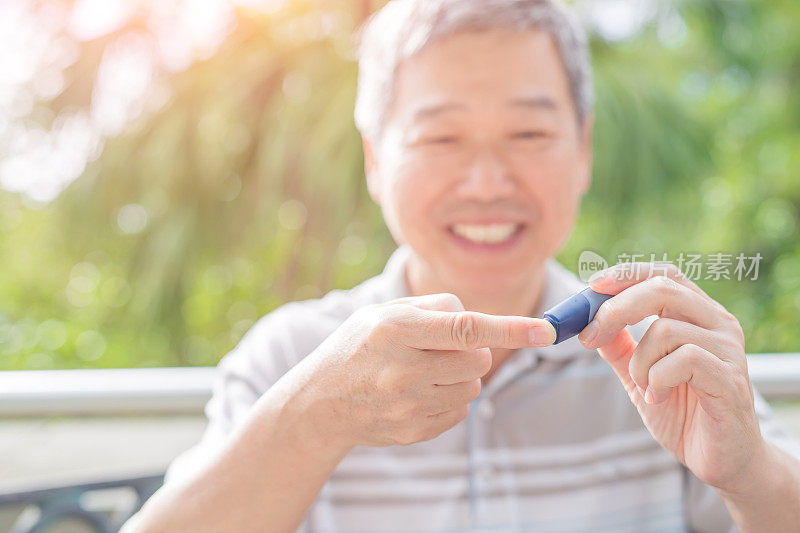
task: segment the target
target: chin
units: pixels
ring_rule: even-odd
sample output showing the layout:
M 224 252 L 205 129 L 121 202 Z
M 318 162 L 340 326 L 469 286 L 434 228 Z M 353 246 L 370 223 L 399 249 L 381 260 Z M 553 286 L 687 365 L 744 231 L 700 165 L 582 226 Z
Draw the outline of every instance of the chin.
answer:
M 524 284 L 530 268 L 510 268 L 506 266 L 502 268 L 494 267 L 490 265 L 480 266 L 474 265 L 465 266 L 462 270 L 449 272 L 447 277 L 452 280 L 452 284 L 467 292 L 477 295 L 501 295 L 517 289 Z

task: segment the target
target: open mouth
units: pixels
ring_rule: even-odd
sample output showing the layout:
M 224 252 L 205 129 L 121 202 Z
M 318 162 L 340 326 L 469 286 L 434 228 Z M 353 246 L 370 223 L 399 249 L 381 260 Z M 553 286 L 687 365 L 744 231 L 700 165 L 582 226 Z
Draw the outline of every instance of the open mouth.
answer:
M 495 248 L 512 243 L 517 238 L 525 225 L 521 223 L 492 223 L 488 224 L 454 224 L 448 228 L 450 233 L 459 241 L 464 244 L 488 248 Z

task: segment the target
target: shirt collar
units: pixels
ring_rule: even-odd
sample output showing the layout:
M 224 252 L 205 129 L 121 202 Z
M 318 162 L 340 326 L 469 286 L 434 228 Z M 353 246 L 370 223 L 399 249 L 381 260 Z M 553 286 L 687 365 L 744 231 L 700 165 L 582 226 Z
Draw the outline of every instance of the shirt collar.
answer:
M 386 301 L 409 296 L 411 294 L 406 275 L 406 266 L 411 253 L 411 249 L 409 245 L 405 244 L 398 247 L 391 255 L 387 261 L 381 275 L 384 279 L 386 283 L 386 292 L 385 299 Z

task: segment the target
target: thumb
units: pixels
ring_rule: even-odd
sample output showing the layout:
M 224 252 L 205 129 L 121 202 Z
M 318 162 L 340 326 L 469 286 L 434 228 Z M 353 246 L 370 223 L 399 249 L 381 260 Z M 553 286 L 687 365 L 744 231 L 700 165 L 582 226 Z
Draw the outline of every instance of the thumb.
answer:
M 623 328 L 617 336 L 612 341 L 605 345 L 597 348 L 602 358 L 607 361 L 615 372 L 625 388 L 629 391 L 637 387 L 630 374 L 629 367 L 630 360 L 637 345 L 627 328 Z

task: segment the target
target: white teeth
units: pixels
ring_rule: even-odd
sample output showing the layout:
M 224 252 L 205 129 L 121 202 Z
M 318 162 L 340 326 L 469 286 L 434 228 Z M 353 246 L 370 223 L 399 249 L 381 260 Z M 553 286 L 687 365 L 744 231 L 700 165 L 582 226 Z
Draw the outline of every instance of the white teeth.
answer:
M 456 224 L 451 227 L 454 233 L 469 240 L 480 243 L 498 243 L 506 240 L 513 235 L 518 228 L 520 224 L 511 223 L 507 224 L 492 224 L 482 225 Z

